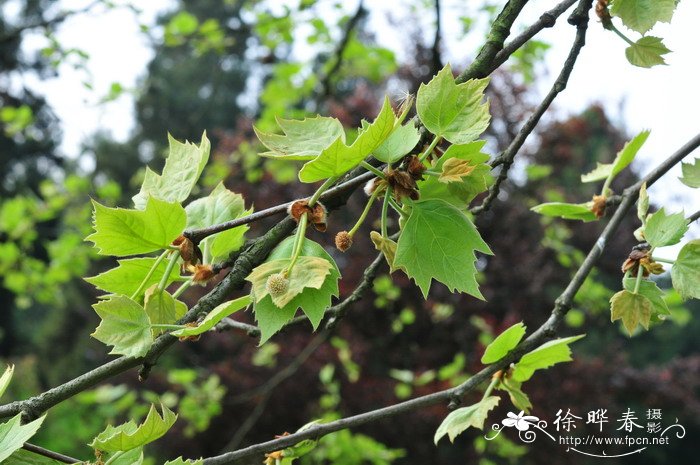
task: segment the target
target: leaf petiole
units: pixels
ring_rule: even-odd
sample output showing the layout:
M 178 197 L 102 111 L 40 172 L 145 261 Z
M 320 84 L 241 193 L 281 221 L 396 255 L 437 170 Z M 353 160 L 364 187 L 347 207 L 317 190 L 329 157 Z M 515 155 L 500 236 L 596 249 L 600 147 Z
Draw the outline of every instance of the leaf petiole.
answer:
M 671 264 L 675 264 L 675 260 L 672 260 L 658 257 L 652 256 L 652 261 L 663 263 Z
M 628 45 L 633 46 L 634 42 L 632 41 L 620 31 L 611 23 L 610 24 L 609 30 L 611 30 L 625 41 Z
M 481 400 L 483 401 L 485 399 L 489 396 L 497 384 L 501 381 L 500 377 L 494 376 L 491 381 L 489 385 L 485 391 L 483 396 Z
M 330 177 L 320 186 L 308 201 L 308 206 L 311 207 L 319 200 L 321 195 L 337 181 L 338 177 Z
M 409 216 L 409 212 L 407 211 L 401 206 L 394 199 L 390 197 L 389 199 L 389 203 L 397 212 L 401 214 L 402 217 L 407 217 Z
M 363 160 L 363 161 L 360 162 L 360 166 L 361 166 L 375 174 L 378 177 L 382 179 L 386 179 L 386 177 L 384 173 L 375 167 Z
M 172 295 L 173 298 L 177 298 L 189 288 L 193 283 L 193 276 L 189 276 L 187 280 L 186 279 L 180 287 L 179 286 Z
M 380 193 L 384 191 L 383 189 L 375 189 L 371 196 L 368 200 L 363 211 L 355 224 L 352 228 L 347 234 L 352 237 L 363 223 L 370 209 L 374 202 L 377 198 Z
M 158 286 L 158 292 L 162 292 L 167 285 L 168 280 L 170 275 L 177 264 L 179 258 L 179 254 L 171 252 L 171 257 L 164 274 Z
M 419 158 L 421 162 L 425 161 L 425 160 L 433 151 L 442 138 L 441 136 L 435 136 L 435 137 L 425 152 L 420 155 Z
M 381 233 L 383 238 L 388 238 L 387 218 L 388 212 L 389 201 L 391 196 L 392 190 L 391 186 L 388 186 L 385 192 L 385 195 L 383 201 L 381 217 Z
M 637 273 L 635 285 L 633 293 L 638 294 L 642 279 L 644 273 L 641 265 L 639 265 L 638 268 L 638 273 Z
M 299 256 L 300 256 L 303 245 L 305 239 L 305 235 L 308 222 L 308 213 L 303 213 L 300 217 L 298 226 L 295 237 L 295 241 L 291 258 L 289 265 L 284 272 L 284 276 L 287 277 L 292 270 Z
M 131 300 L 135 300 L 138 296 L 144 289 L 147 283 L 159 265 L 169 252 L 170 251 L 166 250 L 158 257 L 148 272 L 135 292 L 130 296 Z

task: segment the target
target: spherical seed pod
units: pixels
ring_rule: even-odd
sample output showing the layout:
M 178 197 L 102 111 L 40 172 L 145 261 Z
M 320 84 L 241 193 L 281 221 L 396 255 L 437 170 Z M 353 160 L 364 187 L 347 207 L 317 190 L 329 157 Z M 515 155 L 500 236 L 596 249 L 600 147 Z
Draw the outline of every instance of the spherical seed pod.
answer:
M 335 244 L 338 250 L 344 252 L 349 249 L 352 245 L 353 241 L 352 240 L 352 236 L 346 231 L 342 231 L 336 234 L 335 240 Z
M 266 289 L 272 298 L 279 297 L 283 295 L 288 291 L 289 287 L 289 281 L 282 273 L 278 273 L 269 276 L 266 283 Z

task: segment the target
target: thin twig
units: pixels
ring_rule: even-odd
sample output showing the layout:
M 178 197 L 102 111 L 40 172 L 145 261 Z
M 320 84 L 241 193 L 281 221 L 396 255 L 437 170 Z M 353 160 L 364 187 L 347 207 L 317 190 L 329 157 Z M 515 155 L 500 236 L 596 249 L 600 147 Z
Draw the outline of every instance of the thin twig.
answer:
M 29 443 L 24 443 L 22 449 L 26 450 L 33 453 L 55 460 L 65 463 L 71 464 L 83 462 L 74 458 L 42 447 Z
M 435 21 L 436 21 L 434 37 L 431 50 L 432 60 L 432 74 L 436 74 L 443 66 L 441 56 L 441 11 L 440 0 L 434 0 Z
M 585 40 L 588 22 L 588 18 L 577 16 L 575 24 L 577 28 L 575 39 L 558 77 L 548 93 L 520 130 L 517 135 L 505 151 L 491 161 L 491 167 L 501 166 L 501 170 L 495 182 L 489 189 L 488 195 L 481 204 L 471 209 L 471 213 L 478 214 L 488 211 L 492 203 L 499 194 L 502 183 L 507 179 L 509 170 L 513 163 L 515 157 L 522 147 L 530 134 L 534 131 L 541 118 L 559 94 L 564 91 L 581 50 L 585 44 Z
M 688 223 L 692 223 L 700 219 L 700 210 L 699 210 L 694 213 L 687 218 Z

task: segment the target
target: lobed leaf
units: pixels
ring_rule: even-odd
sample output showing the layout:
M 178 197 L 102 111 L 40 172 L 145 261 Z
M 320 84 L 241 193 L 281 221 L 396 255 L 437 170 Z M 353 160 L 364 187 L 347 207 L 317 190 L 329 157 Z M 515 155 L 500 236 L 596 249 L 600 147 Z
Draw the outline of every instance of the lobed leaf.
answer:
M 416 109 L 420 120 L 429 131 L 435 135 L 443 137 L 454 144 L 464 144 L 474 141 L 486 130 L 490 121 L 489 106 L 488 102 L 483 103 L 485 89 L 488 85 L 489 79 L 472 79 L 460 84 L 456 83 L 449 63 L 427 84 L 421 84 L 417 94 Z
M 522 383 L 516 381 L 509 377 L 503 379 L 497 386 L 498 389 L 505 390 L 508 394 L 512 404 L 519 410 L 529 413 L 532 408 L 532 404 L 528 396 L 522 391 L 521 387 Z
M 118 266 L 92 277 L 85 278 L 85 280 L 100 289 L 108 293 L 125 295 L 130 296 L 136 291 L 148 273 L 155 264 L 157 259 L 153 257 L 142 257 L 138 258 L 117 260 Z M 152 275 L 147 281 L 143 291 L 135 298 L 139 300 L 142 298 L 146 288 L 150 287 L 154 284 L 159 283 L 165 273 L 167 266 L 167 261 L 162 260 L 155 269 Z M 172 273 L 165 284 L 168 285 L 173 282 L 176 277 Z
M 14 365 L 8 365 L 2 376 L 0 378 L 0 398 L 3 395 L 10 383 L 14 373 Z
M 17 450 L 21 448 L 37 431 L 45 419 L 45 415 L 27 424 L 21 424 L 21 414 L 18 414 L 7 422 L 0 424 L 0 462 L 2 462 L 13 454 Z
M 624 326 L 630 336 L 639 323 L 646 329 L 648 329 L 652 310 L 652 305 L 649 299 L 640 293 L 636 294 L 627 290 L 621 290 L 610 298 L 611 308 L 611 322 L 621 319 Z
M 181 143 L 168 134 L 169 146 L 169 154 L 167 158 L 161 176 L 147 168 L 140 191 L 132 199 L 137 209 L 143 209 L 147 204 L 149 198 L 154 198 L 171 203 L 180 203 L 187 199 L 200 176 L 209 158 L 210 142 L 204 132 L 199 146 L 189 142 Z
M 689 163 L 681 163 L 682 169 L 682 177 L 678 179 L 686 185 L 692 188 L 700 188 L 700 158 L 695 158 L 693 164 Z
M 210 330 L 224 318 L 241 309 L 247 307 L 251 302 L 251 297 L 248 295 L 220 304 L 209 312 L 203 320 L 198 322 L 197 326 L 185 328 L 171 332 L 172 335 L 178 337 L 188 337 L 198 335 Z
M 437 444 L 441 438 L 447 434 L 451 442 L 461 433 L 470 427 L 474 427 L 482 430 L 489 411 L 496 407 L 500 401 L 500 397 L 496 396 L 489 396 L 479 402 L 479 403 L 466 407 L 459 408 L 451 412 L 443 421 L 438 428 L 434 436 L 434 443 Z
M 618 152 L 612 163 L 606 164 L 597 163 L 596 168 L 590 172 L 581 176 L 581 181 L 585 183 L 598 181 L 606 179 L 610 176 L 614 177 L 618 174 L 632 162 L 650 134 L 650 130 L 643 130 L 624 145 L 622 149 Z
M 159 291 L 158 284 L 154 284 L 150 288 L 146 290 L 144 300 L 144 308 L 149 320 L 152 325 L 163 324 L 172 324 L 184 316 L 188 309 L 187 305 L 183 302 L 175 298 L 165 290 Z M 163 331 L 154 327 L 152 330 L 154 337 Z
M 661 38 L 650 36 L 646 36 L 641 38 L 625 49 L 625 56 L 632 65 L 645 68 L 650 68 L 656 65 L 666 65 L 664 57 L 662 56 L 671 52 L 663 43 Z
M 511 326 L 494 339 L 486 348 L 481 360 L 481 364 L 491 364 L 501 359 L 509 352 L 517 346 L 524 336 L 526 331 L 526 326 L 521 322 Z
M 95 232 L 88 236 L 85 240 L 93 242 L 100 255 L 107 255 L 124 256 L 148 253 L 168 247 L 174 239 L 178 237 L 184 229 L 186 224 L 186 212 L 179 203 L 169 203 L 152 197 L 147 200 L 145 210 L 132 210 L 106 207 L 93 200 L 94 211 L 93 216 Z
M 151 323 L 145 309 L 136 302 L 123 295 L 112 295 L 107 299 L 94 304 L 93 307 L 102 320 L 91 336 L 107 345 L 114 346 L 110 353 L 134 357 L 144 356 L 150 348 L 153 342 L 153 337 L 151 331 Z
M 392 273 L 398 269 L 400 269 L 394 266 L 397 247 L 397 243 L 391 239 L 383 237 L 381 234 L 375 231 L 370 231 L 370 238 L 376 249 L 383 254 L 390 268 L 390 273 Z
M 382 144 L 373 151 L 373 157 L 386 163 L 393 163 L 401 159 L 413 149 L 420 140 L 420 135 L 418 130 L 412 122 L 396 127 Z
M 365 127 L 350 146 L 346 145 L 343 138 L 339 137 L 315 158 L 304 165 L 299 173 L 299 178 L 302 182 L 309 183 L 319 181 L 327 178 L 340 176 L 355 167 L 383 143 L 394 129 L 396 118 L 387 97 L 385 97 L 381 111 L 372 124 Z
M 591 210 L 591 203 L 574 204 L 555 202 L 551 202 L 549 203 L 544 203 L 531 208 L 531 210 L 544 216 L 553 217 L 559 217 L 564 219 L 579 220 L 586 222 L 598 220 Z
M 475 226 L 464 213 L 443 200 L 433 199 L 413 203 L 411 213 L 405 224 L 397 245 L 394 267 L 404 267 L 407 275 L 415 281 L 426 299 L 433 279 L 445 284 L 452 292 L 456 290 L 470 294 L 480 299 L 484 299 L 478 288 L 475 264 L 476 258 L 475 251 L 492 254 L 491 250 L 481 237 Z
M 673 245 L 679 242 L 687 231 L 689 226 L 683 212 L 667 215 L 663 207 L 647 219 L 644 235 L 647 242 L 653 247 L 661 247 Z
M 625 26 L 642 34 L 644 34 L 648 31 L 658 22 L 664 22 L 669 23 L 673 16 L 676 6 L 677 0 L 615 0 L 611 2 L 610 14 L 620 18 Z
M 287 291 L 283 294 L 278 296 L 271 296 L 273 303 L 280 308 L 286 305 L 306 288 L 319 289 L 322 285 L 333 266 L 329 261 L 323 258 L 312 256 L 299 256 L 294 267 L 286 276 L 289 282 Z M 281 259 L 270 259 L 253 270 L 245 279 L 252 283 L 252 292 L 257 303 L 269 294 L 267 287 L 267 281 L 270 276 L 284 272 L 291 263 L 291 258 L 283 258 Z
M 654 322 L 658 322 L 662 320 L 661 315 L 672 315 L 665 300 L 663 291 L 651 280 L 643 279 L 640 283 L 638 293 L 647 298 L 651 305 L 651 316 L 650 321 Z M 633 292 L 636 285 L 636 278 L 627 278 L 623 280 L 623 288 L 629 292 Z
M 265 133 L 254 127 L 254 131 L 261 142 L 270 151 L 259 154 L 264 157 L 307 161 L 315 158 L 335 141 L 340 138 L 344 143 L 345 137 L 342 125 L 338 119 L 327 117 L 318 116 L 310 118 L 305 118 L 301 120 L 292 120 L 277 118 L 276 120 L 283 133 L 282 135 Z
M 165 406 L 161 404 L 162 416 L 159 415 L 153 403 L 143 424 L 137 426 L 133 420 L 131 420 L 116 427 L 110 425 L 97 436 L 93 440 L 89 445 L 94 449 L 108 452 L 127 451 L 141 447 L 160 438 L 170 429 L 177 419 L 177 415 L 170 410 Z
M 559 338 L 546 343 L 526 354 L 515 364 L 512 374 L 512 379 L 518 382 L 524 382 L 531 378 L 535 371 L 539 369 L 544 369 L 561 362 L 572 361 L 570 344 L 584 337 L 586 335 L 579 335 L 565 338 Z
M 693 298 L 700 299 L 700 239 L 696 239 L 685 244 L 680 251 L 671 271 L 672 281 L 673 286 L 679 293 L 683 299 Z

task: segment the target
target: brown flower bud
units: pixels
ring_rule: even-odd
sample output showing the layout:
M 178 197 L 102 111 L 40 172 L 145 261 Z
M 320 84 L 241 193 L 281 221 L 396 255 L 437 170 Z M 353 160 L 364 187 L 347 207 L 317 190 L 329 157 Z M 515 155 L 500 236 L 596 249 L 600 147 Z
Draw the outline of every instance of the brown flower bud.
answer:
M 183 235 L 179 235 L 172 243 L 172 245 L 178 248 L 181 257 L 183 261 L 183 265 L 182 266 L 183 270 L 192 271 L 194 270 L 194 266 L 202 260 L 202 253 L 199 247 L 192 241 Z
M 277 273 L 269 276 L 266 283 L 266 289 L 272 298 L 279 297 L 283 295 L 288 291 L 289 287 L 289 280 L 281 273 Z
M 338 250 L 344 252 L 350 248 L 353 242 L 352 237 L 347 231 L 340 231 L 335 237 L 335 244 Z
M 595 6 L 595 11 L 602 24 L 605 29 L 612 29 L 612 22 L 610 13 L 608 7 L 609 0 L 598 0 Z
M 212 265 L 206 264 L 208 265 L 195 265 L 194 268 L 193 283 L 204 285 L 208 281 L 216 275 L 213 271 Z
M 420 160 L 418 156 L 412 155 L 406 162 L 406 170 L 411 176 L 414 180 L 418 181 L 423 179 L 423 173 L 426 169 L 426 166 Z
M 591 210 L 597 218 L 603 217 L 605 213 L 606 205 L 607 198 L 605 196 L 595 195 L 593 197 L 593 204 Z
M 304 199 L 293 202 L 288 208 L 288 213 L 297 223 L 305 212 L 308 216 L 308 219 L 315 229 L 321 232 L 325 232 L 327 228 L 327 211 L 325 207 L 321 202 L 316 202 L 311 208 L 308 204 L 308 200 Z
M 395 198 L 399 200 L 404 197 L 408 197 L 416 201 L 419 197 L 416 181 L 407 171 L 393 170 L 387 173 L 387 181 L 392 188 Z
M 179 341 L 183 342 L 186 341 L 195 341 L 199 340 L 201 335 L 193 335 L 191 336 L 182 336 L 178 337 Z M 190 322 L 185 324 L 186 327 L 197 327 L 198 323 L 194 322 Z

